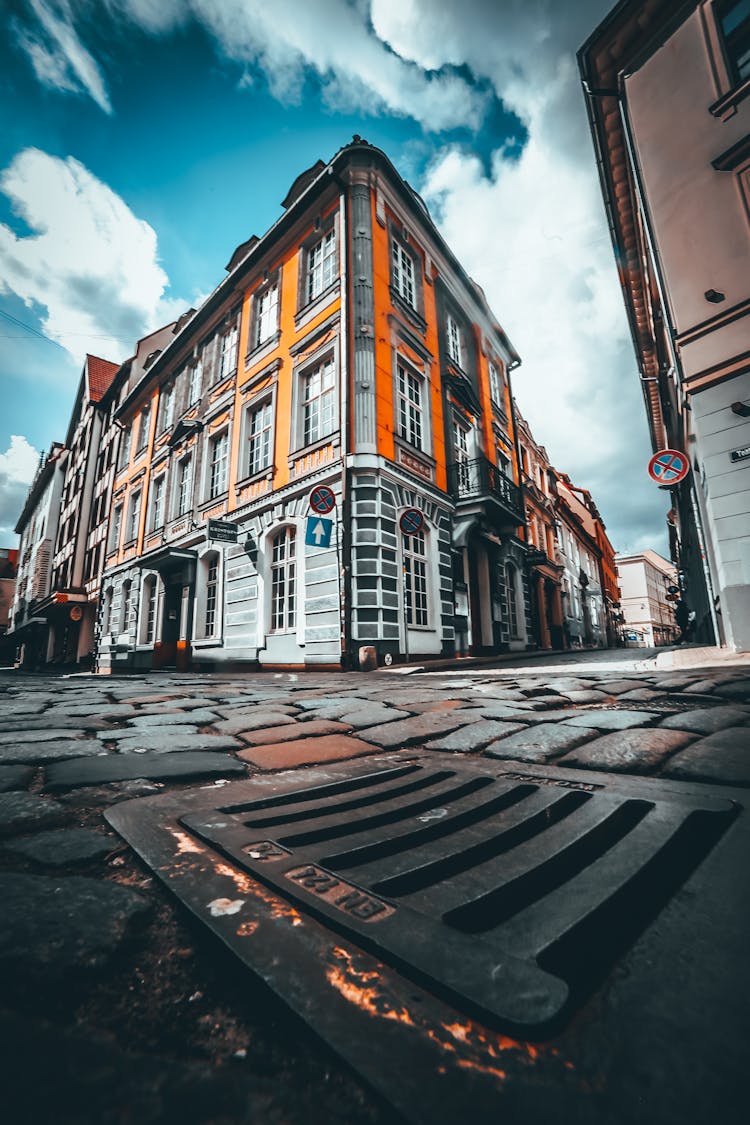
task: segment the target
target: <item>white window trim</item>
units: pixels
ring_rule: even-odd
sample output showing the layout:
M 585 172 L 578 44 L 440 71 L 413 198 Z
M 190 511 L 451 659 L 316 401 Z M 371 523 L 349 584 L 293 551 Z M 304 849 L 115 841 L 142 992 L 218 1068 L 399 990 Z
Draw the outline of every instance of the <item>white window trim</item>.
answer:
M 158 573 L 154 571 L 146 571 L 143 576 L 139 596 L 140 607 L 139 613 L 137 648 L 152 650 L 161 639 L 162 584 L 160 582 Z M 154 600 L 154 628 L 152 641 L 147 640 L 148 614 L 148 603 L 147 592 L 153 579 L 155 593 Z
M 399 564 L 398 589 L 399 603 L 399 628 L 400 644 L 403 652 L 408 627 L 408 641 L 409 651 L 414 651 L 415 645 L 419 645 L 419 638 L 429 634 L 437 634 L 441 618 L 441 595 L 440 597 L 438 554 L 439 548 L 437 530 L 426 518 L 423 527 L 425 542 L 425 564 L 427 584 L 427 609 L 428 621 L 427 625 L 406 624 L 405 603 L 406 588 L 404 566 L 403 537 L 399 534 L 399 546 L 398 550 Z
M 206 433 L 206 440 L 204 448 L 204 457 L 203 486 L 201 492 L 204 503 L 215 502 L 226 496 L 230 485 L 231 453 L 231 445 L 230 426 L 228 422 L 214 431 Z M 225 487 L 212 496 L 210 490 L 211 484 L 212 454 L 213 445 L 226 436 L 227 445 L 226 464 L 226 478 Z
M 189 373 L 187 396 L 187 408 L 194 406 L 200 401 L 203 391 L 203 366 L 202 357 L 198 357 L 196 361 L 189 366 Z M 197 395 L 193 396 L 193 390 L 196 385 L 198 391 Z
M 177 461 L 171 499 L 173 520 L 183 518 L 191 512 L 194 506 L 194 493 L 195 481 L 194 477 L 195 467 L 194 451 L 191 451 Z M 181 471 L 184 464 L 190 464 L 190 487 L 188 491 L 188 503 L 185 509 L 181 511 L 180 498 Z
M 166 471 L 156 476 L 152 477 L 149 490 L 150 492 L 148 522 L 147 526 L 150 532 L 154 532 L 164 527 L 166 522 L 167 478 Z M 161 519 L 159 523 L 156 522 L 156 513 L 157 487 L 161 484 Z
M 276 420 L 276 381 L 270 389 L 266 389 L 255 398 L 244 404 L 240 439 L 241 443 L 241 455 L 239 467 L 240 481 L 273 473 L 275 457 Z M 265 467 L 252 471 L 250 465 L 250 419 L 255 412 L 262 409 L 270 405 L 271 417 L 269 452 L 269 462 Z
M 299 311 L 303 311 L 335 286 L 340 276 L 338 219 L 338 213 L 334 212 L 303 248 L 303 253 L 301 265 L 302 273 L 302 281 Z M 325 283 L 323 264 L 326 260 L 325 254 L 321 260 L 321 286 L 317 293 L 310 294 L 310 284 L 312 275 L 311 266 L 311 259 L 314 252 L 318 247 L 323 247 L 327 239 L 332 236 L 333 240 L 333 253 L 328 257 L 333 259 L 333 276 L 329 282 Z
M 200 552 L 197 560 L 195 594 L 193 601 L 193 636 L 191 642 L 194 647 L 203 648 L 224 646 L 224 591 L 225 557 L 222 545 L 212 544 L 204 547 Z M 218 558 L 215 632 L 210 636 L 205 635 L 205 621 L 207 582 L 209 559 L 214 556 Z
M 432 426 L 432 407 L 429 376 L 427 372 L 420 369 L 394 348 L 393 354 L 394 404 L 394 436 L 407 450 L 412 450 L 416 453 L 431 456 L 433 447 Z M 415 445 L 400 434 L 400 410 L 399 374 L 398 370 L 399 366 L 419 381 L 420 389 L 422 441 L 420 446 Z
M 340 391 L 339 335 L 333 341 L 329 340 L 296 366 L 293 371 L 292 402 L 292 431 L 290 437 L 290 458 L 295 458 L 306 451 L 331 442 L 338 437 L 340 429 L 339 407 Z M 309 372 L 323 363 L 329 353 L 333 359 L 333 420 L 331 429 L 328 433 L 309 443 L 304 444 L 304 420 L 301 388 L 303 380 Z
M 403 240 L 398 237 L 395 233 L 391 233 L 390 260 L 390 273 L 391 283 L 394 291 L 403 302 L 416 313 L 419 313 L 419 289 L 418 268 L 414 256 L 409 250 Z M 412 297 L 407 296 L 408 286 L 402 278 L 402 263 L 405 261 L 409 263 L 409 268 L 406 272 L 411 282 Z
M 274 341 L 278 334 L 280 322 L 281 302 L 281 270 L 276 270 L 271 277 L 258 288 L 252 296 L 253 305 L 251 319 L 251 328 L 252 336 L 248 343 L 248 354 L 251 355 L 269 345 Z M 261 312 L 261 302 L 265 296 L 270 294 L 275 290 L 276 294 L 275 309 L 276 314 L 273 326 L 266 336 L 260 338 Z
M 464 359 L 465 345 L 463 329 L 459 322 L 451 312 L 447 312 L 445 329 L 446 335 L 446 348 L 449 359 L 464 371 Z M 454 354 L 457 349 L 458 355 Z

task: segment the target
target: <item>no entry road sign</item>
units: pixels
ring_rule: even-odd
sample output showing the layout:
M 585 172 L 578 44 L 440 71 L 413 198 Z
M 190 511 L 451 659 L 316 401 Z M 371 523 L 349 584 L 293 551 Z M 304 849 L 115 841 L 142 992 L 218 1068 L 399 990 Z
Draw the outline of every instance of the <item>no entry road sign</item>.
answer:
M 331 520 L 320 518 L 316 516 L 312 516 L 307 518 L 305 544 L 315 547 L 326 548 L 330 546 L 331 532 L 333 524 Z
M 660 484 L 666 484 L 673 485 L 681 482 L 687 475 L 689 471 L 689 461 L 686 455 L 679 451 L 671 449 L 664 449 L 653 455 L 649 462 L 648 472 L 652 480 Z
M 319 514 L 326 515 L 333 511 L 336 502 L 334 493 L 330 487 L 326 486 L 318 486 L 311 491 L 310 498 L 310 506 L 313 511 Z
M 408 508 L 402 513 L 399 520 L 399 525 L 401 530 L 404 535 L 412 535 L 422 531 L 424 524 L 424 517 L 422 511 L 412 508 Z

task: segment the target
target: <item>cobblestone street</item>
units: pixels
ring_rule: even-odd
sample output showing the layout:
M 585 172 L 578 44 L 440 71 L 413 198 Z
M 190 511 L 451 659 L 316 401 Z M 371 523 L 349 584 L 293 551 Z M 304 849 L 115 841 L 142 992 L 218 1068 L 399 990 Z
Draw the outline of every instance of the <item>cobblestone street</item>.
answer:
M 527 765 L 616 773 L 734 787 L 750 786 L 750 660 L 707 666 L 679 650 L 670 669 L 651 652 L 609 651 L 409 674 L 397 671 L 366 674 L 144 675 L 129 678 L 0 674 L 0 832 L 4 923 L 0 943 L 4 991 L 6 1094 L 37 1056 L 56 1057 L 43 1082 L 15 1091 L 26 1112 L 9 1120 L 45 1121 L 59 1098 L 57 1121 L 126 1121 L 113 1106 L 110 1084 L 117 1073 L 117 1103 L 142 1121 L 386 1121 L 389 1112 L 300 1027 L 256 993 L 247 1007 L 157 882 L 102 818 L 116 803 L 181 787 L 216 786 L 261 773 L 306 767 L 379 753 L 420 750 Z M 90 1058 L 83 1076 L 72 1063 L 83 1051 Z

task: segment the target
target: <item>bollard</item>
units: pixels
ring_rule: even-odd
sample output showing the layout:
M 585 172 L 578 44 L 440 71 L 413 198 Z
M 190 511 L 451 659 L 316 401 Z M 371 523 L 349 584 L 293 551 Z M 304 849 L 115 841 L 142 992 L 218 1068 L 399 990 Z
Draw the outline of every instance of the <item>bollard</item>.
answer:
M 377 668 L 377 654 L 374 646 L 361 646 L 359 649 L 359 666 L 361 671 L 369 671 Z

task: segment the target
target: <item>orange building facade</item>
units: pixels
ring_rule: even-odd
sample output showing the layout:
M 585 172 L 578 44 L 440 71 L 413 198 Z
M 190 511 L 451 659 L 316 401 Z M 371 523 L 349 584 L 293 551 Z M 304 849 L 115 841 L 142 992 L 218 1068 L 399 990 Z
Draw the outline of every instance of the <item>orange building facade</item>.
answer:
M 264 236 L 239 245 L 227 267 L 228 274 L 201 307 L 144 341 L 113 382 L 111 424 L 121 433 L 102 585 L 98 654 L 99 669 L 163 667 L 357 667 L 363 646 L 373 648 L 379 661 L 526 647 L 533 643 L 510 373 L 520 361 L 477 285 L 470 280 L 438 233 L 423 203 L 379 150 L 356 138 L 327 164 L 320 161 L 294 181 L 280 218 Z M 311 512 L 311 493 L 329 489 L 335 502 L 330 513 Z

